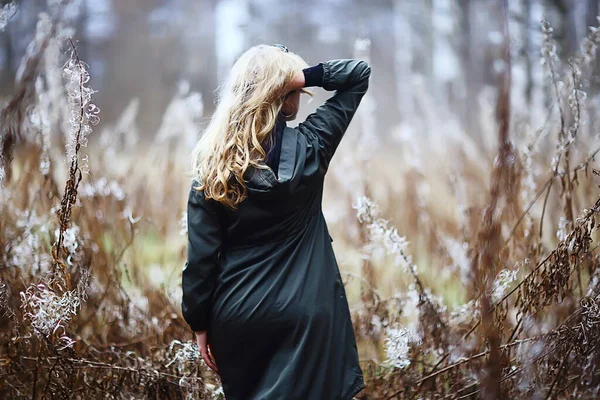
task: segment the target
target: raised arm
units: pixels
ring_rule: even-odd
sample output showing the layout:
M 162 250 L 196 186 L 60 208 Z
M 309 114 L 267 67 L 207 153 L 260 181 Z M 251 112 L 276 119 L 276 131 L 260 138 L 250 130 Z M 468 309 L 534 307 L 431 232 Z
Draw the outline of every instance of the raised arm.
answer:
M 336 90 L 335 94 L 322 105 L 303 122 L 299 124 L 297 129 L 318 145 L 320 169 L 325 173 L 328 168 L 329 163 L 335 152 L 362 99 L 368 88 L 371 69 L 365 61 L 347 59 L 345 60 L 331 60 L 304 70 L 305 87 L 314 86 L 319 86 L 329 91 Z
M 206 200 L 203 193 L 190 188 L 187 208 L 188 238 L 187 260 L 182 273 L 182 313 L 184 318 L 194 332 L 208 330 L 211 306 L 210 301 L 215 284 L 216 272 L 218 265 L 218 255 L 222 242 L 221 228 L 213 205 Z

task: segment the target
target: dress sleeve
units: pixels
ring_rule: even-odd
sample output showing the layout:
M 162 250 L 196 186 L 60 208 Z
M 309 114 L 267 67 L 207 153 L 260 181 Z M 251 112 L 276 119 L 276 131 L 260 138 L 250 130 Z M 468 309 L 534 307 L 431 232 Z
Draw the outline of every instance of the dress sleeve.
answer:
M 213 204 L 205 199 L 203 192 L 199 192 L 190 187 L 187 209 L 188 243 L 187 260 L 182 271 L 182 315 L 193 331 L 203 331 L 208 329 L 211 305 L 211 299 L 215 283 L 218 264 L 218 257 L 222 242 L 221 227 Z
M 323 173 L 328 169 L 328 165 L 336 150 L 362 99 L 368 88 L 371 69 L 367 63 L 359 60 L 332 60 L 304 70 L 305 79 L 308 86 L 320 86 L 329 91 L 336 90 L 335 94 L 330 98 L 313 113 L 308 116 L 306 120 L 298 125 L 297 129 L 317 145 L 318 150 L 319 166 Z

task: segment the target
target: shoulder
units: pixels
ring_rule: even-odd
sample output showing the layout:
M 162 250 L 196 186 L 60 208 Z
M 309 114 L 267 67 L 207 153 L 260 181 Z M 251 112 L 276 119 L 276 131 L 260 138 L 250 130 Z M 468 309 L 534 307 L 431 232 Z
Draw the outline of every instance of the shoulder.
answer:
M 201 184 L 198 180 L 194 179 L 193 179 L 189 187 L 189 195 L 190 199 L 195 199 L 199 200 L 204 201 L 206 200 L 203 189 L 202 191 L 201 188 Z
M 320 143 L 318 135 L 310 129 L 305 129 L 301 123 L 298 127 L 290 128 L 290 135 L 294 144 L 294 149 L 289 152 L 294 154 L 295 160 L 293 175 L 290 180 L 294 181 L 299 178 L 308 179 L 311 184 L 314 184 L 313 178 L 322 177 L 325 172 L 322 167 L 322 162 L 319 151 Z
M 188 203 L 192 206 L 198 207 L 203 209 L 212 213 L 216 213 L 219 207 L 219 203 L 212 199 L 206 197 L 204 191 L 200 188 L 202 187 L 199 181 L 194 179 L 190 185 L 189 189 L 188 198 Z

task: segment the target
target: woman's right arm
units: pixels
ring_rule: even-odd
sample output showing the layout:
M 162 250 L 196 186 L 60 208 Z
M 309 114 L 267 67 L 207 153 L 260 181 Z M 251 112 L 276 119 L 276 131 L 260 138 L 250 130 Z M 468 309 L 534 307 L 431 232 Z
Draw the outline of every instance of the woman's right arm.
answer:
M 335 152 L 362 99 L 368 88 L 371 69 L 365 61 L 345 59 L 347 60 L 332 60 L 304 70 L 305 87 L 314 86 L 319 86 L 329 91 L 336 90 L 335 94 L 330 98 L 313 113 L 308 116 L 305 121 L 299 124 L 297 129 L 318 145 L 319 166 L 323 173 L 327 171 L 329 163 Z
M 187 218 L 188 238 L 187 259 L 182 272 L 182 299 L 181 304 L 183 317 L 193 331 L 197 332 L 209 330 L 211 299 L 215 285 L 218 263 L 218 256 L 221 246 L 221 227 L 213 203 L 206 199 L 203 192 L 198 192 L 193 187 L 198 185 L 195 180 L 189 191 L 187 207 Z

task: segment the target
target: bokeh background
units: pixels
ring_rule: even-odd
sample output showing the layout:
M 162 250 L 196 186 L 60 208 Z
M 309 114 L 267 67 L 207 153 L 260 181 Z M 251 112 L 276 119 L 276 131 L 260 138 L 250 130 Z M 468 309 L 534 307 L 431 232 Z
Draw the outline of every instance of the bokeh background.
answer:
M 456 0 L 381 0 L 371 1 L 347 0 L 303 1 L 235 0 L 210 1 L 180 0 L 165 1 L 145 0 L 82 0 L 67 15 L 76 30 L 75 38 L 81 58 L 87 62 L 96 89 L 95 101 L 102 111 L 103 122 L 115 121 L 133 98 L 139 99 L 139 111 L 136 119 L 145 140 L 150 140 L 158 129 L 165 110 L 182 80 L 188 82 L 191 90 L 202 94 L 205 118 L 214 110 L 215 90 L 238 55 L 250 46 L 261 43 L 283 43 L 313 65 L 325 59 L 354 57 L 356 41 L 364 38 L 370 41 L 369 58 L 374 71 L 370 93 L 374 99 L 378 134 L 385 137 L 398 125 L 419 117 L 429 117 L 429 108 L 455 115 L 473 136 L 478 136 L 478 100 L 486 89 L 495 87 L 502 68 L 503 32 L 500 1 Z M 552 24 L 560 55 L 565 61 L 577 51 L 588 27 L 596 24 L 598 2 L 590 0 L 509 1 L 511 50 L 513 56 L 515 95 L 525 106 L 542 100 L 537 92 L 543 85 L 543 71 L 540 61 L 542 38 L 540 21 L 545 18 Z M 47 7 L 43 0 L 24 0 L 19 2 L 18 12 L 1 37 L 2 96 L 9 94 L 22 56 L 34 34 L 38 13 Z M 425 130 L 418 135 L 430 134 Z
M 118 398 L 223 398 L 218 377 L 201 362 L 190 331 L 180 315 L 181 273 L 186 257 L 186 206 L 191 152 L 215 108 L 216 92 L 237 57 L 251 45 L 281 43 L 313 65 L 332 58 L 361 58 L 372 67 L 370 87 L 328 171 L 323 208 L 348 296 L 367 386 L 360 399 L 425 398 L 558 398 L 582 393 L 596 399 L 600 382 L 595 366 L 600 365 L 598 243 L 594 219 L 599 211 L 595 155 L 599 152 L 598 0 L 313 0 L 291 1 L 253 0 L 0 0 L 0 151 L 0 378 L 0 398 L 41 398 L 43 392 L 58 398 Z M 315 88 L 313 97 L 302 98 L 300 121 L 331 94 Z

